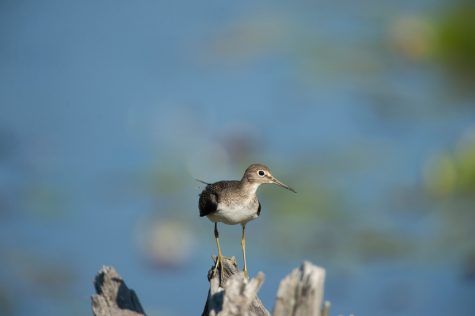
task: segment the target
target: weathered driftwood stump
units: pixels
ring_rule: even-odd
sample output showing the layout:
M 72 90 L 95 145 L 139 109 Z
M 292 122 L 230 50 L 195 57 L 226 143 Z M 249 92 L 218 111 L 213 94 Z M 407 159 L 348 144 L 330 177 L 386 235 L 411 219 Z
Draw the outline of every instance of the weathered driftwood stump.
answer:
M 208 278 L 210 282 L 210 288 L 207 300 L 202 316 L 235 316 L 239 315 L 248 316 L 270 316 L 269 312 L 262 304 L 257 294 L 264 280 L 264 274 L 261 272 L 254 278 L 247 280 L 242 273 L 238 269 L 234 258 L 230 259 L 225 258 L 223 262 L 222 289 L 219 285 L 219 275 L 212 276 L 212 268 L 208 273 Z M 313 316 L 328 315 L 329 304 L 325 304 L 324 310 L 322 311 L 323 290 L 325 270 L 306 261 L 300 267 L 295 269 L 285 278 L 281 282 L 278 291 L 275 305 L 272 316 Z
M 113 267 L 104 266 L 98 273 L 95 278 L 94 283 L 95 289 L 97 294 L 92 297 L 92 309 L 95 316 L 133 316 L 146 315 L 141 305 L 135 292 L 127 287 L 124 281 L 118 274 Z
M 202 316 L 271 316 L 269 312 L 263 305 L 257 294 L 264 280 L 264 274 L 260 271 L 255 278 L 248 279 L 238 270 L 235 259 L 224 258 L 221 280 L 219 275 L 213 275 L 212 267 L 208 273 L 208 279 L 210 283 L 210 288 Z M 328 316 L 330 303 L 326 302 L 322 311 L 323 290 L 325 270 L 305 261 L 301 266 L 295 269 L 281 281 L 277 294 L 276 301 L 272 316 Z M 99 272 L 94 281 L 97 294 L 92 297 L 92 308 L 95 316 L 131 316 L 146 315 L 134 291 L 128 288 L 122 279 L 112 267 L 103 267 Z
M 274 307 L 273 316 L 282 316 L 286 315 L 297 316 L 302 316 L 313 315 L 320 316 L 322 306 L 325 270 L 310 263 L 306 260 L 300 267 L 295 269 L 281 281 L 277 294 L 276 302 Z
M 254 278 L 247 280 L 242 272 L 239 271 L 236 262 L 234 258 L 229 258 L 223 257 L 223 266 L 221 279 L 223 287 L 220 286 L 220 278 L 219 273 L 213 276 L 213 266 L 208 272 L 208 279 L 210 283 L 210 288 L 205 306 L 203 311 L 202 316 L 213 316 L 217 315 L 224 316 L 235 316 L 239 315 L 260 316 L 270 316 L 270 314 L 263 305 L 257 294 L 264 280 L 264 274 L 261 272 Z

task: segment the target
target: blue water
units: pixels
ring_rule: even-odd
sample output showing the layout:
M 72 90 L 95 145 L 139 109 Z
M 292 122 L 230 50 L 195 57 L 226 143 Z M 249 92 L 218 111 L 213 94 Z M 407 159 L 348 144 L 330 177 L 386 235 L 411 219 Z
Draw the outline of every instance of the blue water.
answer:
M 388 24 L 407 13 L 419 14 L 438 5 L 432 1 L 376 7 L 369 3 L 326 4 L 273 2 L 263 3 L 108 1 L 65 2 L 61 1 L 3 1 L 0 5 L 0 249 L 0 311 L 13 315 L 82 315 L 88 313 L 93 277 L 103 264 L 113 265 L 139 296 L 149 315 L 190 315 L 201 311 L 207 292 L 206 272 L 215 249 L 211 223 L 197 216 L 197 197 L 201 187 L 193 178 L 209 181 L 240 177 L 243 167 L 256 160 L 269 164 L 277 177 L 303 193 L 298 209 L 273 210 L 274 197 L 294 204 L 301 199 L 271 188 L 262 189 L 263 215 L 248 227 L 248 256 L 251 275 L 263 270 L 267 276 L 260 295 L 270 310 L 280 280 L 306 258 L 327 269 L 326 298 L 332 302 L 332 314 L 379 315 L 473 315 L 475 284 L 463 275 L 463 251 L 453 251 L 437 239 L 445 233 L 443 221 L 429 203 L 394 203 L 394 191 L 414 190 L 421 185 L 424 166 L 431 155 L 452 147 L 475 123 L 473 99 L 453 97 L 443 84 L 446 79 L 435 66 L 408 64 L 385 46 Z M 398 240 L 411 239 L 414 247 L 389 259 L 362 255 L 353 246 L 354 234 L 372 228 L 391 233 Z M 324 205 L 343 218 L 333 221 L 309 212 L 320 189 L 337 198 Z M 222 227 L 223 250 L 240 260 L 239 227 Z M 160 235 L 157 243 L 168 251 L 147 249 L 147 223 L 157 223 L 159 232 L 173 224 L 179 227 L 169 236 Z M 293 221 L 286 216 L 293 211 L 304 219 Z M 182 249 L 175 257 L 170 255 L 172 246 Z

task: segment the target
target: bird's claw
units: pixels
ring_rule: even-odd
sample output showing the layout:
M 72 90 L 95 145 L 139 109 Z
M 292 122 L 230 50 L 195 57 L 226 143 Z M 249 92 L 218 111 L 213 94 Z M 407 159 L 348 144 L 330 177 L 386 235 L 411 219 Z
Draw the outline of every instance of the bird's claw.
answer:
M 249 276 L 247 270 L 243 270 L 244 275 L 246 279 L 249 279 Z

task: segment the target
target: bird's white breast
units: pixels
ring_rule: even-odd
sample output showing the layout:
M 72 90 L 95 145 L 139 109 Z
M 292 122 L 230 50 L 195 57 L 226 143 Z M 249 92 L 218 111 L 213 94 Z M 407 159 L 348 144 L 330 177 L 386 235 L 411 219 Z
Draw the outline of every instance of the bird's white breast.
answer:
M 257 212 L 257 205 L 251 202 L 246 205 L 238 205 L 234 204 L 228 205 L 219 205 L 217 211 L 207 216 L 211 221 L 216 222 L 221 222 L 230 225 L 240 224 L 244 224 L 258 217 Z

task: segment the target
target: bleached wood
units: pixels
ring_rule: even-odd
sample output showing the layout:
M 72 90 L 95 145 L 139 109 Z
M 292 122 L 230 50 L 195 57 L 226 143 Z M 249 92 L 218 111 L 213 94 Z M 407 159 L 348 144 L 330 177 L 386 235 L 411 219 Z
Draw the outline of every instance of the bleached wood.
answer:
M 113 267 L 104 266 L 95 277 L 94 284 L 96 291 L 96 295 L 92 296 L 92 308 L 94 316 L 135 316 L 146 315 L 135 292 L 131 289 L 128 288 L 123 280 L 118 274 Z
M 210 288 L 206 304 L 202 316 L 256 316 L 270 316 L 269 312 L 263 305 L 257 294 L 264 280 L 264 274 L 260 273 L 254 278 L 247 280 L 242 272 L 239 272 L 235 259 L 225 257 L 223 260 L 223 274 L 221 278 L 223 286 L 221 287 L 219 274 L 213 276 L 213 268 L 208 273 L 208 278 L 210 282 Z
M 323 296 L 323 287 L 325 275 L 325 270 L 310 263 L 306 260 L 300 267 L 295 269 L 281 281 L 278 291 L 274 310 L 272 316 L 320 316 Z
M 208 278 L 210 285 L 207 300 L 201 316 L 270 316 L 269 312 L 263 305 L 257 294 L 264 281 L 264 274 L 260 271 L 256 277 L 249 279 L 245 278 L 243 273 L 239 271 L 234 258 L 223 258 L 223 264 L 222 275 L 213 275 L 213 269 L 208 270 Z M 272 316 L 329 316 L 330 303 L 326 301 L 322 309 L 323 289 L 325 270 L 308 262 L 304 262 L 300 267 L 295 269 L 281 281 L 278 291 L 275 305 Z M 137 316 L 146 315 L 134 291 L 128 288 L 123 280 L 117 273 L 113 267 L 103 267 L 96 276 L 94 283 L 97 294 L 92 297 L 92 308 L 94 316 Z

